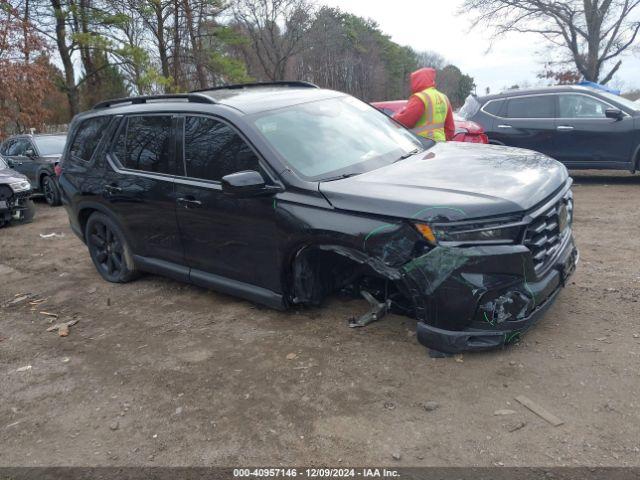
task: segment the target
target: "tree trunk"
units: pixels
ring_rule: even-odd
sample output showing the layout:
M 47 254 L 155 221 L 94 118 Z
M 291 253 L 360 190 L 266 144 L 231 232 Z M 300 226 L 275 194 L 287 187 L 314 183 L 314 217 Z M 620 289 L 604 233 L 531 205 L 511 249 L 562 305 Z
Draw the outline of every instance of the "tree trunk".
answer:
M 23 24 L 24 51 L 24 55 L 25 65 L 28 65 L 30 62 L 30 54 L 29 35 L 29 31 L 28 27 L 30 20 L 30 8 L 29 0 L 26 0 L 24 13 Z
M 170 78 L 170 72 L 165 35 L 165 26 L 161 1 L 153 2 L 157 22 L 155 34 L 158 42 L 158 52 L 161 64 L 161 72 L 163 77 Z M 171 87 L 168 85 L 165 86 L 165 92 L 169 92 Z
M 202 49 L 202 45 L 196 36 L 195 32 L 192 9 L 191 10 L 190 0 L 183 0 L 183 6 L 187 24 L 187 28 L 189 33 L 194 59 L 199 87 L 201 89 L 207 88 L 207 78 Z
M 602 17 L 599 11 L 598 1 L 584 0 L 584 12 L 586 20 L 586 26 L 588 34 L 587 48 L 586 69 L 584 73 L 585 79 L 589 81 L 597 82 L 599 78 L 600 74 L 599 53 L 600 55 L 601 31 Z
M 66 33 L 65 14 L 62 10 L 60 0 L 50 0 L 54 11 L 56 24 L 56 42 L 63 66 L 64 70 L 65 84 L 65 89 L 69 105 L 71 116 L 76 115 L 79 111 L 79 99 L 78 92 L 75 80 L 75 72 L 69 48 L 66 42 Z
M 179 27 L 179 0 L 174 0 L 174 50 L 173 54 L 174 88 L 178 91 L 182 89 L 181 79 L 180 54 L 180 41 L 181 39 Z

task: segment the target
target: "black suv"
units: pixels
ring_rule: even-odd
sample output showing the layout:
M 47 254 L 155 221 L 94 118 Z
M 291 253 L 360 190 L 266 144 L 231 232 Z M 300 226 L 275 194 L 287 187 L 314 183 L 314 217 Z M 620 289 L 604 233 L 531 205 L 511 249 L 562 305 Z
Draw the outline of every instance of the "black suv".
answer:
M 4 156 L 8 164 L 17 171 L 27 176 L 33 187 L 35 193 L 43 196 L 49 205 L 56 206 L 61 205 L 60 195 L 55 168 L 58 164 L 66 143 L 66 134 L 24 134 L 13 136 L 4 141 L 0 147 L 0 154 Z
M 640 104 L 601 90 L 580 86 L 559 86 L 525 90 L 515 90 L 484 97 L 469 97 L 459 113 L 465 119 L 474 121 L 482 125 L 492 144 L 513 146 L 535 150 L 555 158 L 570 168 L 591 169 L 612 169 L 636 171 L 640 168 Z
M 188 94 L 130 98 L 104 102 L 74 119 L 62 161 L 61 186 L 72 229 L 86 244 L 98 272 L 109 282 L 128 282 L 140 271 L 161 274 L 282 309 L 294 305 L 318 305 L 334 291 L 361 293 L 373 304 L 373 311 L 352 323 L 360 326 L 378 318 L 389 309 L 418 319 L 418 340 L 428 347 L 445 352 L 486 349 L 510 343 L 533 324 L 554 299 L 578 260 L 572 234 L 572 181 L 563 165 L 539 153 L 509 148 L 423 141 L 373 107 L 347 95 L 299 82 L 280 83 L 231 86 Z

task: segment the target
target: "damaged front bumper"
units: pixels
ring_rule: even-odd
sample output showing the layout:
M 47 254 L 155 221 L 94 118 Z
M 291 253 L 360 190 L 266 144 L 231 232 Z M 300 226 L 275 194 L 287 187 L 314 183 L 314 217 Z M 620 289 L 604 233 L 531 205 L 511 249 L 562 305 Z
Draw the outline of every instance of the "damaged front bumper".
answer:
M 525 245 L 492 246 L 461 248 L 438 247 L 410 262 L 402 268 L 401 290 L 413 301 L 417 320 L 417 339 L 426 347 L 446 353 L 486 350 L 512 343 L 536 323 L 553 302 L 560 290 L 574 270 L 578 260 L 578 252 L 569 229 L 554 258 L 540 271 L 536 272 L 530 251 Z
M 0 225 L 16 220 L 20 220 L 24 215 L 24 213 L 27 209 L 26 203 L 30 198 L 32 194 L 32 190 L 28 190 L 12 194 L 11 198 L 0 199 Z

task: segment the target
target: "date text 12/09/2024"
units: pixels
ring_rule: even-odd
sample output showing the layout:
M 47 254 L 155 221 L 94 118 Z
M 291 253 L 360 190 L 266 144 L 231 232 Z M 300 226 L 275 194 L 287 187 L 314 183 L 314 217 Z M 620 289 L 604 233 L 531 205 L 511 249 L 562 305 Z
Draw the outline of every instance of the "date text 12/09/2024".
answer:
M 400 474 L 397 470 L 384 468 L 249 468 L 243 469 L 233 469 L 233 478 L 292 478 L 296 477 L 303 478 L 399 478 Z

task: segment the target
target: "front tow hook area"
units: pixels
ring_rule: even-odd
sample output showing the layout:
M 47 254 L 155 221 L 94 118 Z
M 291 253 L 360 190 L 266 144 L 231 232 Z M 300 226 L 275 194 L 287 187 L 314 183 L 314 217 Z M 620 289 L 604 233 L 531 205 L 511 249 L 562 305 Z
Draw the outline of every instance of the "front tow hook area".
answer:
M 517 321 L 517 327 L 500 330 L 467 329 L 460 331 L 453 331 L 441 329 L 418 321 L 417 328 L 417 338 L 420 343 L 430 349 L 447 354 L 453 354 L 471 351 L 478 351 L 489 350 L 508 345 L 520 339 L 521 335 L 533 327 L 552 305 L 561 289 L 557 289 L 528 316 Z
M 365 300 L 369 303 L 371 307 L 370 311 L 358 318 L 352 317 L 349 321 L 349 327 L 353 328 L 362 327 L 381 319 L 389 312 L 391 305 L 391 301 L 389 298 L 384 302 L 380 302 L 372 295 L 369 292 L 362 290 L 361 294 Z
M 578 249 L 574 249 L 569 256 L 565 262 L 558 267 L 560 275 L 560 280 L 562 287 L 566 286 L 566 283 L 568 279 L 574 272 L 579 262 L 579 258 L 580 258 Z

